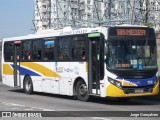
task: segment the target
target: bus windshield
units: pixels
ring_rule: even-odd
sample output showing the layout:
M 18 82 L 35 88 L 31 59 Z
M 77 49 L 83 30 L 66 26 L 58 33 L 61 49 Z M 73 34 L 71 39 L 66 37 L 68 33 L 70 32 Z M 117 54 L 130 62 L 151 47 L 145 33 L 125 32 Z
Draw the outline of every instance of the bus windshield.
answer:
M 156 54 L 156 41 L 152 40 L 142 39 L 139 40 L 135 39 L 115 39 L 113 40 L 109 40 L 108 45 L 108 50 L 106 62 L 109 69 L 131 69 L 140 70 L 153 69 L 157 68 L 157 64 L 156 59 L 157 61 Z

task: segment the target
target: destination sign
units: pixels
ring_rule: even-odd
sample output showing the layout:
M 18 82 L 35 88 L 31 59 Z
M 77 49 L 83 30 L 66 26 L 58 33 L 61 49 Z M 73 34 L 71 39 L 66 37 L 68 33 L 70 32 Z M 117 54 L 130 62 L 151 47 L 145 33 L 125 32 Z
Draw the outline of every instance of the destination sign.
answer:
M 146 31 L 147 30 L 141 29 L 117 29 L 117 35 L 120 36 L 145 36 L 147 34 Z

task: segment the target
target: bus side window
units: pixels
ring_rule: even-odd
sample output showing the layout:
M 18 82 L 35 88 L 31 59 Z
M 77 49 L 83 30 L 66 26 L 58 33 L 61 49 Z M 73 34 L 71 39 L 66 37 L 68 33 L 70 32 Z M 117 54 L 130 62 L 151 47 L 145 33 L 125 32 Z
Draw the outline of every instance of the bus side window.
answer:
M 5 61 L 13 61 L 13 55 L 14 47 L 12 43 L 13 42 L 5 42 L 4 45 L 4 57 Z
M 76 49 L 72 49 L 72 59 L 75 60 L 85 60 L 86 59 L 85 50 L 86 49 L 78 48 Z
M 22 45 L 23 45 L 22 48 L 22 60 L 27 61 L 29 60 L 30 61 L 32 57 L 31 56 L 31 41 L 24 41 Z
M 84 48 L 81 52 L 81 59 L 84 60 L 86 59 L 85 53 L 85 49 Z
M 65 37 L 63 37 L 59 39 L 57 44 L 59 45 L 57 45 L 58 49 L 57 52 L 58 50 L 58 60 L 66 61 L 70 60 L 70 55 L 71 57 L 70 52 L 70 39 L 73 37 L 67 36 Z
M 48 40 L 44 42 L 44 60 L 54 60 L 54 50 L 55 44 L 54 40 Z
M 34 40 L 33 43 L 32 50 L 33 48 L 32 53 L 32 59 L 35 60 L 41 60 L 41 58 L 42 54 L 41 56 L 42 43 L 41 39 L 37 39 L 39 40 Z
M 73 39 L 72 48 L 72 59 L 75 60 L 82 61 L 86 59 L 85 46 L 86 48 L 86 39 L 84 35 L 74 35 Z
M 41 58 L 41 50 L 38 50 L 37 57 L 38 60 L 42 59 Z
M 64 57 L 61 51 L 58 51 L 58 59 L 60 60 L 64 60 Z

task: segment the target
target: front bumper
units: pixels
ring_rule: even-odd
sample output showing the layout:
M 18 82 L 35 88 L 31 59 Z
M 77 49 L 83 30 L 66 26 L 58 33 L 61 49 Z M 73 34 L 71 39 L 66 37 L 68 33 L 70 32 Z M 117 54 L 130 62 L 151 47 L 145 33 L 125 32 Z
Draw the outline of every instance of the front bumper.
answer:
M 108 84 L 110 85 L 106 88 L 106 96 L 113 97 L 129 97 L 144 96 L 157 95 L 159 92 L 159 82 L 157 82 L 157 84 L 153 87 L 151 91 L 145 91 L 145 89 L 146 88 L 142 88 L 144 91 L 143 93 L 139 93 L 131 92 L 127 93 L 126 90 L 126 88 L 122 89 L 121 89 L 117 87 L 112 84 Z M 137 89 L 142 89 L 140 88 L 131 88 L 132 90 Z

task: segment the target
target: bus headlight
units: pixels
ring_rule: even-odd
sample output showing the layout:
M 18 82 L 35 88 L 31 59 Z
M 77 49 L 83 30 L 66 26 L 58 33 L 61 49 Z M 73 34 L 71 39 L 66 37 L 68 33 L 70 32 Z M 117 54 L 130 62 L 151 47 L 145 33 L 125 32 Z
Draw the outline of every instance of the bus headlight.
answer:
M 112 84 L 118 87 L 118 88 L 122 88 L 122 86 L 120 82 L 111 78 L 108 77 L 108 81 Z

